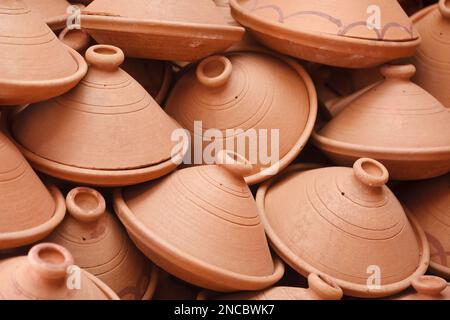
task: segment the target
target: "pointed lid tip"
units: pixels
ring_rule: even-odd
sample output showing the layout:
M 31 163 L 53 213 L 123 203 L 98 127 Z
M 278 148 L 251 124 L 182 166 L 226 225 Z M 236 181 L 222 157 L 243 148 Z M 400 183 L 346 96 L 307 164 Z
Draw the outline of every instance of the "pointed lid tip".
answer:
M 369 158 L 361 158 L 356 161 L 353 166 L 353 170 L 355 175 L 360 182 L 367 186 L 372 187 L 381 187 L 385 185 L 389 180 L 389 175 L 388 171 L 384 165 L 377 161 Z
M 227 57 L 219 55 L 214 55 L 216 56 L 211 56 L 201 61 L 196 70 L 196 76 L 198 81 L 206 87 L 215 88 L 223 86 L 227 83 L 230 78 L 232 74 L 232 63 Z
M 439 3 L 439 10 L 441 14 L 444 18 L 450 19 L 450 1 L 448 0 L 440 0 Z
M 125 57 L 123 52 L 120 48 L 110 45 L 105 45 L 101 44 L 92 46 L 87 50 L 85 55 L 86 59 L 90 66 L 93 66 L 105 71 L 114 71 L 118 69 L 120 65 L 124 62 Z
M 445 279 L 435 276 L 424 275 L 419 277 L 418 277 L 412 281 L 412 285 L 417 292 L 425 295 L 432 296 L 436 296 L 440 294 L 448 287 L 448 283 Z
M 51 243 L 42 243 L 32 247 L 28 254 L 28 262 L 32 269 L 43 278 L 53 280 L 63 279 L 66 277 L 68 268 L 74 265 L 74 259 L 68 250 L 59 245 Z
M 75 218 L 76 220 L 84 222 L 93 222 L 98 220 L 105 213 L 106 209 L 106 203 L 104 197 L 97 191 L 93 189 L 85 187 L 79 187 L 74 189 L 73 189 L 67 194 L 66 199 L 66 203 L 67 209 L 71 216 Z

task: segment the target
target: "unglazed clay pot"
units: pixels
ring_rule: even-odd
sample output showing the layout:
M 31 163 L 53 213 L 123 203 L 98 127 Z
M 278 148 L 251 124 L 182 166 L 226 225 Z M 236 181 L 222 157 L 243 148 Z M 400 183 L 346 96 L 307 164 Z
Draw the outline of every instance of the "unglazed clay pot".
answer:
M 430 247 L 431 260 L 430 265 L 432 272 L 445 278 L 450 280 L 450 174 L 434 179 L 418 182 L 414 182 L 407 185 L 400 192 L 400 199 L 404 205 L 407 213 L 416 218 L 427 236 Z
M 183 280 L 198 286 L 216 291 L 260 290 L 272 285 L 282 277 L 284 270 L 283 264 L 279 260 L 273 261 L 252 194 L 242 176 L 251 169 L 250 163 L 238 155 L 223 151 L 218 154 L 218 162 L 222 165 L 199 166 L 176 171 L 170 175 L 154 182 L 115 191 L 114 198 L 114 208 L 133 240 L 141 251 L 161 268 Z
M 415 14 L 412 18 L 421 35 L 423 40 L 416 53 L 413 62 L 417 69 L 417 73 L 413 80 L 428 91 L 449 109 L 450 107 L 450 94 L 449 90 L 450 76 L 450 1 L 446 0 L 440 0 L 438 5 L 428 7 Z
M 308 0 L 230 0 L 231 11 L 234 18 L 251 31 L 260 42 L 276 51 L 310 61 L 331 65 L 352 68 L 361 68 L 373 66 L 398 58 L 412 56 L 416 47 L 420 44 L 420 38 L 409 19 L 397 1 L 371 0 L 330 0 L 326 1 Z M 378 13 L 381 17 L 380 26 L 375 24 Z
M 367 90 L 363 89 L 362 93 L 354 99 L 327 124 L 323 128 L 313 135 L 313 140 L 317 146 L 338 164 L 349 166 L 360 157 L 369 157 L 380 160 L 388 169 L 393 180 L 416 180 L 430 178 L 445 174 L 450 171 L 450 110 L 445 108 L 442 104 L 426 91 L 410 81 L 416 70 L 413 65 L 400 65 L 398 66 L 383 66 L 381 72 L 386 79 Z
M 75 86 L 87 72 L 87 65 L 83 58 L 75 51 L 63 45 L 45 23 L 32 14 L 30 10 L 22 0 L 3 0 L 0 4 L 0 36 L 2 40 L 0 44 L 0 105 L 14 105 L 25 104 L 45 100 L 62 94 Z
M 380 297 L 392 295 L 409 287 L 413 278 L 424 274 L 428 267 L 429 259 L 429 249 L 424 232 L 413 218 L 409 221 L 400 203 L 385 184 L 388 180 L 388 172 L 382 164 L 372 159 L 362 158 L 355 162 L 353 169 L 342 167 L 332 167 L 306 170 L 315 167 L 302 165 L 290 167 L 283 175 L 268 182 L 258 189 L 257 202 L 262 221 L 273 248 L 290 266 L 303 275 L 316 273 L 328 275 L 337 285 L 341 287 L 346 295 L 358 297 Z
M 93 41 L 91 37 L 87 33 L 84 29 L 72 29 L 64 28 L 60 33 L 58 37 L 61 42 L 80 53 L 80 54 L 84 54 L 89 47 Z
M 260 292 L 245 292 L 214 297 L 215 300 L 340 300 L 343 295 L 342 289 L 340 288 L 325 276 L 314 274 L 310 274 L 308 277 L 309 288 L 283 287 L 273 287 Z M 204 300 L 210 297 L 205 293 L 201 293 L 198 297 L 198 300 Z
M 407 292 L 400 295 L 392 298 L 396 300 L 450 300 L 450 284 L 447 283 L 447 281 L 441 278 L 433 276 L 422 276 L 417 278 L 412 281 L 412 285 L 416 292 Z
M 126 55 L 130 57 L 164 60 L 194 61 L 224 50 L 241 39 L 245 31 L 242 27 L 228 25 L 220 10 L 209 0 L 129 0 L 125 2 L 121 0 L 95 0 L 84 9 L 81 21 L 82 25 L 97 42 L 115 45 L 123 49 Z
M 14 145 L 0 132 L 0 245 L 1 250 L 14 248 L 35 242 L 45 237 L 63 220 L 65 213 L 65 206 L 63 196 L 55 186 L 51 185 L 46 188 Z
M 214 153 L 222 149 L 233 150 L 250 159 L 254 168 L 245 179 L 248 184 L 255 184 L 269 178 L 284 168 L 296 158 L 303 148 L 312 131 L 317 114 L 317 100 L 314 86 L 309 76 L 301 66 L 290 59 L 259 53 L 231 53 L 224 56 L 212 56 L 202 61 L 197 67 L 186 70 L 171 92 L 166 104 L 166 112 L 170 115 L 189 131 L 191 140 L 191 153 L 190 164 L 210 163 L 205 154 L 214 159 Z M 207 134 L 213 134 L 215 140 L 213 144 Z M 203 150 L 203 157 L 199 157 L 198 150 Z
M 66 27 L 68 17 L 69 17 L 68 9 L 71 5 L 68 1 L 64 0 L 24 0 L 25 2 L 31 10 L 33 15 L 37 17 L 47 24 L 52 30 L 60 30 Z
M 22 151 L 36 169 L 58 178 L 75 182 L 101 186 L 124 186 L 151 180 L 168 173 L 176 168 L 184 150 L 175 150 L 179 142 L 171 140 L 172 132 L 181 129 L 177 123 L 166 114 L 141 85 L 119 67 L 124 59 L 123 52 L 114 46 L 98 45 L 90 48 L 85 55 L 90 65 L 89 73 L 76 88 L 63 96 L 27 107 L 12 118 L 12 133 Z
M 72 256 L 68 250 L 58 245 L 50 243 L 44 243 L 33 246 L 27 256 L 23 256 L 7 259 L 0 262 L 0 299 L 11 300 L 118 300 L 117 295 L 105 284 L 100 280 L 85 271 L 74 267 L 74 261 Z M 74 285 L 71 290 L 69 284 Z M 80 279 L 74 279 L 79 275 Z
M 157 268 L 151 266 L 150 262 L 135 248 L 125 232 L 109 212 L 106 212 L 106 204 L 102 195 L 94 189 L 79 187 L 68 192 L 66 199 L 66 205 L 69 213 L 61 224 L 46 240 L 63 246 L 73 254 L 76 265 L 96 276 L 114 290 L 121 299 L 149 299 L 153 295 L 157 281 Z

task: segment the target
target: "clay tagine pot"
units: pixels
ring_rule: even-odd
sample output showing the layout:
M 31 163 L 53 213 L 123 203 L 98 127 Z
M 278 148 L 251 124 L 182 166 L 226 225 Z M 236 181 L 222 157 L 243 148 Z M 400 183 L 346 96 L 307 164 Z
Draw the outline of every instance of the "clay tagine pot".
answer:
M 151 266 L 150 262 L 136 248 L 120 225 L 106 209 L 106 204 L 102 195 L 94 189 L 79 187 L 68 192 L 66 199 L 68 214 L 61 225 L 45 240 L 63 246 L 71 252 L 77 265 L 97 277 L 110 287 L 123 300 L 149 299 L 153 295 L 157 281 L 157 268 Z
M 0 299 L 11 300 L 118 300 L 117 295 L 105 284 L 100 280 L 86 272 L 80 269 L 76 269 L 73 258 L 69 251 L 63 247 L 52 243 L 43 243 L 33 246 L 27 256 L 21 256 L 4 260 L 0 262 Z
M 394 297 L 391 299 L 398 300 L 450 300 L 450 284 L 448 284 L 446 280 L 435 276 L 429 276 L 425 275 L 417 278 L 412 281 L 412 285 L 416 292 L 409 291 Z
M 221 12 L 212 1 L 198 0 L 130 0 L 126 2 L 119 0 L 95 0 L 83 10 L 82 20 L 82 26 L 97 42 L 115 45 L 123 49 L 127 57 L 145 58 L 162 60 L 193 61 L 203 58 L 215 53 L 223 51 L 241 39 L 245 31 L 242 27 L 229 25 Z
M 434 179 L 411 183 L 405 186 L 400 192 L 400 199 L 404 205 L 407 213 L 416 218 L 419 223 L 425 232 L 430 246 L 431 261 L 430 262 L 430 270 L 434 273 L 450 280 L 450 181 L 450 174 Z
M 386 79 L 367 90 L 363 89 L 362 94 L 357 94 L 356 98 L 352 100 L 325 126 L 313 135 L 313 142 L 337 164 L 349 166 L 358 158 L 366 156 L 379 160 L 388 168 L 391 178 L 395 180 L 417 180 L 430 178 L 445 174 L 450 171 L 450 110 L 446 108 L 429 93 L 410 81 L 415 72 L 415 67 L 411 65 L 401 65 L 397 66 L 383 66 L 380 71 Z
M 67 21 L 69 14 L 68 9 L 71 5 L 68 1 L 64 0 L 25 0 L 25 2 L 31 10 L 34 15 L 44 22 L 53 30 L 60 30 L 66 27 Z
M 420 38 L 410 20 L 397 1 L 371 0 L 358 1 L 348 0 L 317 1 L 313 0 L 230 0 L 231 12 L 236 20 L 250 31 L 263 44 L 276 51 L 298 58 L 319 63 L 350 68 L 361 68 L 379 65 L 385 62 L 403 57 L 413 56 L 415 48 L 420 44 Z M 381 20 L 379 25 L 375 24 L 376 20 L 378 13 Z
M 87 49 L 92 45 L 93 39 L 89 36 L 85 30 L 81 29 L 72 29 L 64 28 L 60 33 L 58 37 L 61 42 L 80 53 L 80 54 L 84 54 Z
M 284 267 L 280 260 L 273 261 L 252 194 L 242 176 L 251 169 L 251 164 L 237 154 L 223 151 L 217 155 L 219 165 L 199 166 L 176 171 L 170 175 L 154 182 L 115 191 L 114 198 L 114 207 L 120 219 L 127 229 L 132 239 L 143 253 L 160 267 L 166 271 L 185 281 L 207 289 L 223 292 L 245 290 L 258 290 L 271 286 L 283 276 Z
M 35 242 L 45 237 L 63 220 L 66 210 L 63 197 L 56 186 L 50 185 L 47 187 L 43 184 L 27 162 L 13 144 L 0 132 L 0 246 L 0 250 L 9 249 L 18 247 Z
M 413 80 L 418 84 L 429 92 L 448 108 L 450 108 L 450 93 L 447 86 L 450 82 L 450 2 L 445 0 L 440 0 L 438 5 L 428 7 L 415 14 L 412 18 L 422 37 L 422 42 L 416 52 L 413 62 L 417 69 L 417 73 Z
M 299 165 L 290 167 L 284 174 L 266 183 L 257 190 L 257 202 L 262 221 L 273 248 L 293 269 L 305 276 L 314 273 L 324 274 L 341 287 L 346 295 L 365 298 L 389 296 L 408 288 L 414 278 L 425 273 L 429 262 L 429 247 L 424 233 L 415 220 L 409 221 L 400 203 L 385 184 L 388 180 L 388 172 L 382 164 L 372 159 L 363 158 L 356 161 L 353 168 L 333 167 L 313 169 L 314 166 Z
M 45 23 L 31 13 L 31 11 L 22 0 L 2 0 L 0 6 L 0 38 L 4 39 L 0 42 L 0 105 L 16 105 L 42 101 L 63 94 L 75 86 L 87 72 L 87 65 L 83 58 L 75 51 L 63 45 Z
M 213 130 L 220 135 L 214 143 L 215 149 L 232 149 L 251 161 L 253 169 L 245 179 L 248 184 L 256 184 L 271 177 L 294 160 L 302 150 L 312 131 L 317 114 L 317 98 L 313 83 L 303 68 L 292 60 L 273 55 L 245 52 L 247 53 L 231 53 L 224 56 L 213 56 L 204 60 L 194 68 L 186 70 L 169 95 L 165 110 L 170 115 L 189 131 L 191 139 L 191 164 L 209 163 L 205 156 L 198 158 L 198 149 L 203 150 L 203 155 L 211 148 L 211 139 L 207 139 L 207 132 Z
M 121 186 L 135 184 L 155 179 L 175 169 L 179 163 L 177 159 L 182 157 L 183 150 L 175 152 L 178 142 L 171 139 L 172 133 L 181 127 L 166 114 L 141 85 L 119 67 L 125 59 L 123 53 L 119 48 L 105 45 L 95 45 L 87 51 L 86 58 L 90 65 L 88 74 L 75 89 L 60 97 L 30 106 L 21 111 L 11 119 L 13 135 L 25 155 L 35 168 L 57 178 L 74 182 L 103 186 Z
M 325 276 L 314 274 L 310 274 L 308 277 L 309 288 L 283 287 L 274 287 L 258 292 L 245 292 L 226 295 L 212 298 L 215 300 L 340 300 L 343 295 L 342 289 L 340 288 Z M 199 293 L 198 300 L 205 300 L 209 298 L 207 293 Z

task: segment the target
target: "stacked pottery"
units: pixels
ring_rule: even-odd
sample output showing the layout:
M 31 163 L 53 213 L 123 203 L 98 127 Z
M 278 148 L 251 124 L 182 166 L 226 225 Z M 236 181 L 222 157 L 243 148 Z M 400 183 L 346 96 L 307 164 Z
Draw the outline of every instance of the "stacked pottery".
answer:
M 289 59 L 261 53 L 231 53 L 224 56 L 213 56 L 204 60 L 197 66 L 186 70 L 169 95 L 166 105 L 166 111 L 185 128 L 189 131 L 191 142 L 191 163 L 197 164 L 208 163 L 204 156 L 198 161 L 199 148 L 202 155 L 208 153 L 213 160 L 215 152 L 225 149 L 234 151 L 251 160 L 254 165 L 253 169 L 245 178 L 248 184 L 255 184 L 269 178 L 284 168 L 296 158 L 303 148 L 312 131 L 317 113 L 316 93 L 311 79 L 300 65 Z M 248 144 L 244 148 L 240 148 L 248 135 L 252 141 L 252 135 L 257 136 L 253 140 L 254 145 Z M 215 143 L 211 143 L 212 138 L 209 134 L 214 135 Z M 255 153 L 251 153 L 250 148 L 254 148 Z
M 95 190 L 89 188 L 79 187 L 70 191 L 66 198 L 66 206 L 69 213 L 61 224 L 46 240 L 63 246 L 71 252 L 77 265 L 97 277 L 114 290 L 121 299 L 149 299 L 153 294 L 156 286 L 157 278 L 156 268 L 151 266 L 149 262 L 133 245 L 124 231 L 109 212 L 106 212 L 106 204 L 102 195 Z
M 117 296 L 110 288 L 97 278 L 84 271 L 77 269 L 72 256 L 68 250 L 58 245 L 49 243 L 43 243 L 32 247 L 27 256 L 21 256 L 4 260 L 0 262 L 0 299 L 9 300 L 109 300 L 118 300 Z M 74 287 L 68 286 L 69 283 Z
M 426 91 L 409 80 L 416 73 L 413 65 L 391 65 L 380 68 L 385 80 L 369 87 L 357 93 L 333 119 L 313 135 L 313 140 L 317 147 L 330 157 L 333 161 L 339 164 L 349 166 L 358 158 L 367 156 L 380 161 L 388 168 L 391 177 L 395 180 L 415 180 L 431 178 L 445 174 L 450 171 L 450 111 Z
M 410 290 L 410 291 L 391 298 L 397 300 L 450 300 L 450 284 L 443 279 L 438 277 L 432 276 L 420 276 L 412 281 L 412 285 L 415 291 Z
M 450 93 L 447 86 L 450 82 L 450 2 L 446 0 L 440 0 L 438 5 L 428 7 L 415 14 L 412 18 L 423 39 L 422 43 L 415 54 L 413 62 L 417 69 L 417 73 L 413 80 L 437 98 L 445 106 L 450 108 Z
M 268 236 L 274 249 L 293 269 L 306 276 L 312 273 L 325 274 L 343 290 L 346 295 L 358 297 L 382 297 L 395 294 L 409 287 L 413 279 L 424 274 L 428 267 L 429 259 L 429 247 L 424 233 L 415 220 L 408 219 L 400 203 L 385 184 L 388 180 L 388 172 L 382 164 L 374 160 L 362 158 L 356 161 L 353 168 L 335 167 L 312 169 L 314 166 L 297 165 L 290 168 L 283 175 L 268 182 L 259 188 L 257 196 L 258 208 Z
M 31 10 L 33 15 L 34 15 L 42 21 L 46 23 L 52 30 L 58 30 L 63 29 L 66 25 L 68 17 L 71 12 L 69 7 L 72 5 L 66 0 L 25 0 L 25 2 Z
M 176 122 L 168 117 L 141 85 L 119 67 L 124 61 L 123 52 L 115 46 L 99 45 L 90 48 L 85 55 L 90 66 L 88 74 L 75 89 L 60 97 L 26 107 L 12 118 L 11 133 L 21 150 L 35 168 L 52 176 L 74 182 L 103 186 L 121 186 L 134 184 L 155 179 L 175 169 L 179 163 L 178 158 L 182 158 L 181 150 L 176 149 L 178 142 L 170 140 L 172 133 L 180 128 Z
M 114 197 L 114 205 L 116 212 L 139 249 L 159 267 L 185 281 L 204 288 L 223 292 L 243 290 L 258 290 L 274 285 L 282 276 L 285 268 L 279 260 L 273 261 L 253 197 L 243 178 L 251 169 L 251 164 L 237 154 L 223 151 L 216 156 L 220 165 L 198 166 L 177 171 L 157 181 L 116 191 Z

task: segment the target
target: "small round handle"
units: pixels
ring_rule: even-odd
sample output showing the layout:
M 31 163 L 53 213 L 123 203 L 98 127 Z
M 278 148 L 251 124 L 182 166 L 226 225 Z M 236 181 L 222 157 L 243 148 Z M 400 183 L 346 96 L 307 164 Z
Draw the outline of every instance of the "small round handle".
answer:
M 196 73 L 197 78 L 200 83 L 207 87 L 213 88 L 220 87 L 226 84 L 230 78 L 232 73 L 232 63 L 227 57 L 223 56 L 212 56 L 205 59 L 197 66 Z
M 434 296 L 438 295 L 446 289 L 448 285 L 446 280 L 442 278 L 434 276 L 429 276 L 421 276 L 417 278 L 412 281 L 412 285 L 417 292 L 425 295 Z
M 67 209 L 71 216 L 80 221 L 85 222 L 92 222 L 96 221 L 105 213 L 106 207 L 106 203 L 104 197 L 97 191 L 93 189 L 85 187 L 80 187 L 73 189 L 67 194 L 66 199 L 66 205 Z
M 386 65 L 381 67 L 380 72 L 385 78 L 390 79 L 404 80 L 408 80 L 415 75 L 416 71 L 416 69 L 414 65 L 410 64 L 405 64 L 407 65 Z
M 87 50 L 85 55 L 86 59 L 89 64 L 97 67 L 102 70 L 111 71 L 117 70 L 124 61 L 125 57 L 123 51 L 119 48 L 114 46 L 101 44 L 92 46 Z
M 387 170 L 384 165 L 377 161 L 372 159 L 366 158 L 361 158 L 354 163 L 353 167 L 353 171 L 358 180 L 364 184 L 370 187 L 380 187 L 384 185 L 388 182 L 389 178 L 389 174 Z
M 442 16 L 446 18 L 450 18 L 450 7 L 449 0 L 440 0 L 439 3 L 439 10 Z
M 216 156 L 216 163 L 234 175 L 240 177 L 245 177 L 251 173 L 253 169 L 252 164 L 244 157 L 239 154 L 229 150 L 220 150 Z
M 70 266 L 74 265 L 74 261 L 73 257 L 68 250 L 61 246 L 53 243 L 42 243 L 32 247 L 28 254 L 28 261 L 32 269 L 41 277 L 45 279 L 56 280 L 65 278 L 67 274 L 67 270 Z
M 332 280 L 325 276 L 312 273 L 308 277 L 308 281 L 309 287 L 313 292 L 324 300 L 338 300 L 342 299 L 343 293 L 342 289 L 332 281 Z

